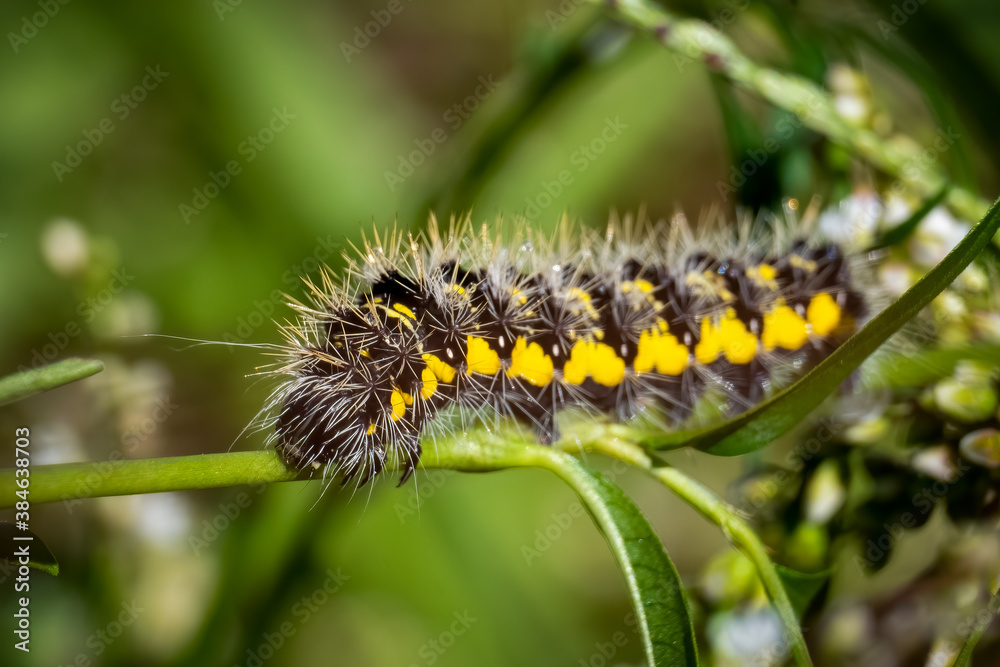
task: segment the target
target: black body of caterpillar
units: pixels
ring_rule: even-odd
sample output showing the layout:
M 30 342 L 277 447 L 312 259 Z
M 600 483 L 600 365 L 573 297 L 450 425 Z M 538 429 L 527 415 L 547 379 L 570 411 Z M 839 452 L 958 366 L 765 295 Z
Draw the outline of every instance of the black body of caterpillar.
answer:
M 310 283 L 314 304 L 297 306 L 300 321 L 284 330 L 290 346 L 280 372 L 290 377 L 272 396 L 278 450 L 288 464 L 301 469 L 335 463 L 363 483 L 382 470 L 390 450 L 403 467 L 402 484 L 421 458 L 421 436 L 439 413 L 455 405 L 463 418 L 505 416 L 531 424 L 544 444 L 557 439 L 556 414 L 575 406 L 628 420 L 649 408 L 672 423 L 685 419 L 709 386 L 724 393 L 735 412 L 758 402 L 769 389 L 778 369 L 804 370 L 828 354 L 854 331 L 866 308 L 852 282 L 850 262 L 836 245 L 737 242 L 729 251 L 706 252 L 685 228 L 648 230 L 640 244 L 618 240 L 610 227 L 607 234 L 586 236 L 572 253 L 554 245 L 573 243 L 567 235 L 549 245 L 523 238 L 505 245 L 487 231 L 475 235 L 469 225 L 454 227 L 443 237 L 434 223 L 420 241 L 395 237 L 367 244 L 339 286 L 324 272 L 320 286 Z

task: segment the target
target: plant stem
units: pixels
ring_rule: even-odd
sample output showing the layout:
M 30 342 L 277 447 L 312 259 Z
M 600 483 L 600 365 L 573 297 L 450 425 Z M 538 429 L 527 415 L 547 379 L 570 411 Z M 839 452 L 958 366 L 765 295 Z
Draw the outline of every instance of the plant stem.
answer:
M 593 440 L 581 449 L 598 452 L 620 460 L 642 469 L 669 489 L 683 501 L 719 527 L 730 541 L 754 563 L 767 594 L 783 622 L 796 664 L 810 667 L 812 662 L 793 606 L 782 581 L 762 542 L 753 529 L 730 507 L 702 485 L 675 468 L 668 466 L 653 467 L 651 459 L 641 447 L 630 443 L 624 438 Z
M 720 527 L 724 533 L 756 566 L 760 579 L 783 623 L 789 639 L 792 653 L 797 665 L 813 665 L 800 628 L 798 618 L 784 585 L 764 545 L 751 527 L 736 515 L 732 509 L 699 483 L 675 468 L 669 467 L 658 467 L 648 470 L 649 474 L 662 483 L 705 517 Z
M 134 460 L 125 460 L 34 466 L 30 467 L 30 485 L 29 500 L 33 503 L 68 501 L 86 498 L 162 492 L 294 480 L 297 474 L 287 468 L 273 451 L 214 454 Z M 0 508 L 10 508 L 15 500 L 14 469 L 0 470 Z
M 702 62 L 737 85 L 755 93 L 776 106 L 796 114 L 805 125 L 865 158 L 877 167 L 915 189 L 922 199 L 931 198 L 948 184 L 949 178 L 935 165 L 925 165 L 919 145 L 905 146 L 887 142 L 870 130 L 850 125 L 837 112 L 830 94 L 820 86 L 803 77 L 780 72 L 758 65 L 745 56 L 730 39 L 706 22 L 696 19 L 679 19 L 648 0 L 606 0 L 615 17 L 641 30 L 648 32 L 685 62 Z M 971 221 L 980 219 L 989 207 L 989 202 L 958 186 L 951 186 L 946 197 L 947 203 L 962 217 Z
M 104 366 L 101 361 L 71 358 L 36 369 L 29 370 L 0 378 L 0 407 L 28 397 L 93 375 L 103 370 Z
M 30 502 L 35 503 L 70 501 L 87 498 L 222 487 L 309 479 L 309 475 L 288 468 L 274 450 L 133 460 L 121 460 L 36 466 L 30 468 Z M 474 472 L 482 472 L 506 468 L 532 466 L 538 463 L 536 450 L 546 451 L 542 447 L 525 443 L 488 440 L 481 441 L 454 440 L 431 447 L 423 454 L 422 465 L 426 468 L 443 468 Z M 13 507 L 16 500 L 15 468 L 0 469 L 0 509 Z
M 991 612 L 986 620 L 977 620 L 971 631 L 966 638 L 960 651 L 953 664 L 953 667 L 969 667 L 972 663 L 972 655 L 978 643 L 989 627 L 994 617 L 998 602 L 1000 602 L 1000 590 L 993 593 L 988 604 L 985 609 Z

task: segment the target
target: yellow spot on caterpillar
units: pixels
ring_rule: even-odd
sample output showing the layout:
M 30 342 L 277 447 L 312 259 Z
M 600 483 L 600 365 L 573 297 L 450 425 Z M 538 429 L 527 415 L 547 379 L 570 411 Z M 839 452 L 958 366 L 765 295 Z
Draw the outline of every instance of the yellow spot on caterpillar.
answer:
M 386 315 L 399 321 L 413 332 L 414 328 L 413 323 L 416 319 L 412 312 L 407 308 L 397 303 L 392 310 L 387 307 L 382 307 L 382 308 Z M 403 311 L 406 311 L 406 316 L 411 319 L 406 318 Z
M 413 404 L 413 396 L 410 394 L 405 392 L 401 392 L 405 405 L 409 406 Z
M 465 295 L 466 291 L 461 285 L 455 284 L 450 284 L 449 287 L 450 290 L 457 293 L 461 295 Z
M 568 301 L 572 302 L 575 301 L 582 304 L 582 310 L 586 311 L 587 315 L 593 319 L 596 319 L 598 315 L 596 310 L 591 303 L 591 296 L 585 290 L 578 288 L 570 288 L 568 295 Z M 570 308 L 576 314 L 581 312 L 581 308 Z
M 761 264 L 747 268 L 746 273 L 747 277 L 754 281 L 758 285 L 766 287 L 773 291 L 778 289 L 778 285 L 775 279 L 777 276 L 777 270 L 772 266 L 768 264 Z
M 686 274 L 685 279 L 685 283 L 698 295 L 721 300 L 728 302 L 735 298 L 731 291 L 727 290 L 725 280 L 723 276 L 714 271 L 706 271 L 702 272 L 692 271 Z
M 841 320 L 841 309 L 829 293 L 824 292 L 816 295 L 812 298 L 807 309 L 807 319 L 812 328 L 813 333 L 822 336 L 828 335 L 837 329 Z
M 476 373 L 487 375 L 495 375 L 501 370 L 501 363 L 498 355 L 495 351 L 491 349 L 488 343 L 485 339 L 471 336 L 467 336 L 467 351 L 466 355 L 467 371 L 467 376 Z
M 416 316 L 411 309 L 404 305 L 399 303 L 395 303 L 397 304 L 393 304 L 393 308 L 397 311 L 401 313 L 412 320 L 417 320 Z
M 528 344 L 523 337 L 518 337 L 512 350 L 510 367 L 507 371 L 508 376 L 514 378 L 520 377 L 535 386 L 543 386 L 551 382 L 553 375 L 553 363 L 551 357 L 545 354 L 540 345 L 535 342 Z
M 636 289 L 643 293 L 648 294 L 653 291 L 654 287 L 650 282 L 642 279 L 638 279 L 634 281 L 623 281 L 621 284 L 621 291 L 624 293 L 629 293 Z
M 721 352 L 721 345 L 719 331 L 713 325 L 709 318 L 704 318 L 701 324 L 701 333 L 699 341 L 695 347 L 694 354 L 699 363 L 707 365 L 715 361 Z
M 637 354 L 633 364 L 633 369 L 638 372 L 650 372 L 655 368 L 656 372 L 665 375 L 677 376 L 684 372 L 688 362 L 689 352 L 687 347 L 679 343 L 676 337 L 667 333 L 666 322 L 660 321 L 657 329 L 650 330 L 641 332 L 638 344 Z
M 421 397 L 425 400 L 429 399 L 437 392 L 438 379 L 436 375 L 429 365 L 421 371 L 421 378 L 422 382 L 420 392 Z M 452 369 L 452 376 L 454 373 L 454 369 Z M 424 355 L 428 356 L 432 355 Z
M 701 364 L 709 364 L 715 361 L 721 352 L 729 363 L 740 365 L 749 363 L 756 355 L 758 341 L 756 337 L 748 331 L 744 323 L 737 317 L 735 311 L 729 307 L 717 323 L 713 323 L 706 318 L 702 323 L 701 339 L 695 348 L 695 356 Z
M 594 382 L 603 386 L 612 387 L 621 383 L 625 376 L 625 361 L 616 355 L 612 347 L 602 343 L 589 341 L 581 341 L 574 344 L 572 348 L 570 358 L 565 364 L 563 370 L 563 380 L 569 384 L 579 385 L 589 376 L 593 378 Z
M 367 358 L 371 358 L 371 354 L 366 350 L 362 349 L 359 353 L 362 357 Z
M 802 269 L 810 273 L 814 273 L 817 269 L 818 266 L 816 261 L 812 260 L 807 260 L 799 255 L 793 253 L 789 258 L 789 263 L 794 267 Z
M 722 349 L 727 361 L 733 364 L 741 365 L 750 363 L 756 355 L 758 341 L 756 337 L 748 331 L 744 323 L 738 318 L 732 309 L 727 309 L 726 316 L 720 321 L 720 340 Z
M 403 393 L 397 389 L 394 389 L 390 397 L 391 411 L 390 416 L 393 421 L 397 421 L 403 418 L 405 414 L 405 405 L 406 405 Z
M 432 354 L 425 354 L 421 357 L 427 365 L 427 367 L 437 379 L 447 384 L 453 382 L 455 378 L 456 372 L 455 368 L 449 365 L 438 357 Z
M 808 333 L 806 321 L 791 308 L 786 305 L 781 304 L 769 312 L 764 314 L 764 322 L 761 340 L 765 348 L 769 350 L 779 347 L 789 350 L 796 350 L 803 346 L 808 340 Z
M 367 429 L 366 433 L 368 434 L 366 435 L 371 435 L 375 432 L 377 427 L 375 423 L 371 423 Z

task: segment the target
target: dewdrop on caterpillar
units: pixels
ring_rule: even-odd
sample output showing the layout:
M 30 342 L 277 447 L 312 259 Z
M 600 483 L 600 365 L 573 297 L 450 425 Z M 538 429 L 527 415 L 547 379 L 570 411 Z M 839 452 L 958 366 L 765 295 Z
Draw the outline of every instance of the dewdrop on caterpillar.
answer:
M 559 439 L 556 416 L 571 407 L 626 422 L 649 414 L 670 426 L 687 419 L 699 399 L 710 393 L 723 396 L 730 412 L 742 411 L 829 354 L 855 331 L 868 309 L 857 283 L 858 261 L 836 245 L 797 237 L 787 221 L 744 219 L 734 234 L 711 241 L 679 217 L 665 225 L 612 220 L 604 232 L 571 232 L 567 223 L 551 238 L 540 238 L 523 224 L 505 241 L 501 232 L 454 219 L 443 231 L 432 217 L 426 232 L 416 238 L 397 231 L 365 239 L 340 280 L 324 269 L 316 282 L 308 277 L 309 303 L 292 302 L 297 318 L 281 327 L 286 342 L 270 372 L 283 378 L 263 410 L 260 424 L 274 429 L 269 439 L 290 466 L 300 469 L 338 468 L 364 485 L 391 460 L 401 464 L 403 484 L 421 459 L 421 438 L 455 412 L 465 426 L 473 422 L 511 421 L 530 425 L 543 444 Z

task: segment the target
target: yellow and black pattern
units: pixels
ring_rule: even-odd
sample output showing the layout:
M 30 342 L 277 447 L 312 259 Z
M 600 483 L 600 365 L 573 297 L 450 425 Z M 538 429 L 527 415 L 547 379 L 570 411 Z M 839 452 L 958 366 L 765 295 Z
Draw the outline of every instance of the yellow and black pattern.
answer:
M 289 463 L 298 467 L 338 464 L 364 481 L 380 471 L 390 450 L 405 462 L 404 481 L 419 461 L 421 436 L 436 415 L 453 406 L 472 415 L 499 415 L 531 424 L 544 444 L 556 439 L 556 415 L 568 406 L 609 413 L 624 421 L 653 409 L 673 423 L 686 418 L 708 387 L 722 391 L 735 411 L 759 401 L 769 389 L 777 366 L 804 370 L 828 354 L 853 332 L 866 307 L 851 281 L 850 264 L 838 246 L 796 243 L 785 249 L 774 248 L 710 254 L 703 249 L 668 250 L 667 235 L 650 232 L 641 246 L 617 242 L 614 232 L 581 241 L 572 255 L 539 249 L 528 240 L 506 245 L 485 237 L 458 252 L 459 240 L 477 237 L 466 228 L 452 228 L 445 238 L 433 228 L 426 239 L 369 243 L 349 273 L 353 278 L 339 291 L 325 274 L 313 308 L 301 308 L 301 321 L 288 332 L 292 352 L 284 371 L 292 377 L 276 394 L 278 449 Z

